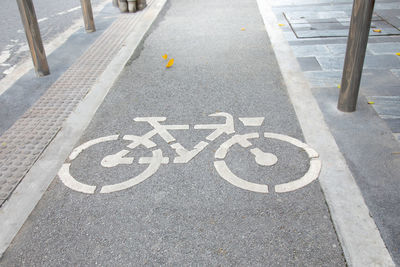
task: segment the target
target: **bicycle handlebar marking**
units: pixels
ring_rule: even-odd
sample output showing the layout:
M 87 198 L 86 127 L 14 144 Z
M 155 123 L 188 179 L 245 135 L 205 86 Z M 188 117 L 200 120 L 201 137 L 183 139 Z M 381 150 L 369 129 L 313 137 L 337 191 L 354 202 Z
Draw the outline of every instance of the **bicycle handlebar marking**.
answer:
M 101 161 L 101 167 L 112 168 L 122 165 L 129 165 L 134 163 L 134 157 L 126 157 L 132 150 L 141 145 L 148 149 L 154 148 L 158 145 L 149 139 L 158 134 L 177 154 L 172 163 L 179 164 L 187 163 L 208 146 L 208 142 L 200 141 L 192 150 L 188 150 L 182 146 L 168 130 L 188 130 L 190 125 L 168 125 L 159 123 L 166 121 L 167 117 L 136 117 L 134 122 L 146 122 L 154 128 L 142 136 L 128 135 L 122 136 L 122 140 L 133 141 L 125 147 L 130 149 L 124 149 L 114 154 L 105 156 Z M 277 156 L 271 153 L 265 152 L 258 148 L 253 146 L 251 139 L 261 138 L 259 133 L 249 133 L 241 135 L 237 133 L 221 144 L 215 153 L 214 165 L 218 173 L 224 180 L 237 187 L 246 190 L 259 193 L 268 193 L 270 188 L 267 184 L 259 184 L 250 182 L 234 174 L 229 168 L 224 159 L 232 146 L 237 144 L 244 148 L 249 148 L 257 164 L 261 166 L 272 166 L 278 162 Z M 321 168 L 321 161 L 317 152 L 308 145 L 299 140 L 289 136 L 275 133 L 264 132 L 263 137 L 289 143 L 305 151 L 310 162 L 310 167 L 304 176 L 295 180 L 273 186 L 275 193 L 283 193 L 297 190 L 311 183 L 318 178 Z M 84 151 L 90 147 L 101 143 L 119 140 L 119 135 L 112 135 L 88 141 L 74 149 L 69 157 L 70 163 L 63 164 L 58 174 L 62 182 L 72 190 L 88 194 L 95 194 L 97 187 L 92 185 L 88 185 L 78 181 L 70 173 L 70 167 L 73 161 Z M 148 166 L 142 173 L 123 182 L 109 185 L 102 186 L 98 193 L 110 193 L 130 188 L 142 182 L 153 175 L 162 165 L 170 162 L 169 158 L 163 156 L 161 149 L 153 149 L 151 157 L 140 157 L 137 162 L 141 164 L 148 164 Z M 213 130 L 205 139 L 212 142 L 223 134 L 229 135 L 235 133 L 233 116 L 227 113 L 219 112 L 208 116 L 212 117 L 225 117 L 225 124 L 204 124 L 194 125 L 194 129 Z M 244 117 L 238 119 L 246 126 L 261 126 L 265 117 Z

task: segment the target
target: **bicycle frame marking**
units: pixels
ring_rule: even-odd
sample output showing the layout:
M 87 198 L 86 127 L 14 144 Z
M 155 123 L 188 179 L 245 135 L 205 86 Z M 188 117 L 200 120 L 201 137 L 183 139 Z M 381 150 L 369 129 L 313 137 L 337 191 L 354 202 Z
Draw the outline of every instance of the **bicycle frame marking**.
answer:
M 269 185 L 249 182 L 235 175 L 229 168 L 224 160 L 229 150 L 233 145 L 238 144 L 244 148 L 250 148 L 250 152 L 255 158 L 255 162 L 261 166 L 271 166 L 279 162 L 275 154 L 263 152 L 260 148 L 251 148 L 254 145 L 249 140 L 261 137 L 258 133 L 249 133 L 244 135 L 236 134 L 232 136 L 219 147 L 215 153 L 215 158 L 214 165 L 219 175 L 228 182 L 237 187 L 254 192 L 261 193 L 269 193 Z M 187 163 L 205 148 L 209 145 L 209 142 L 201 141 L 190 151 L 185 148 L 170 134 L 168 130 L 188 130 L 190 125 L 170 125 L 160 124 L 160 122 L 166 121 L 167 117 L 138 117 L 133 120 L 137 122 L 147 122 L 154 128 L 142 136 L 130 135 L 124 135 L 121 139 L 131 141 L 126 148 L 133 149 L 141 145 L 149 149 L 156 147 L 156 144 L 150 139 L 157 134 L 170 145 L 177 155 L 174 159 L 173 163 Z M 318 178 L 321 168 L 321 162 L 317 152 L 308 145 L 299 140 L 285 135 L 265 132 L 263 137 L 287 142 L 304 150 L 308 155 L 310 161 L 310 165 L 309 169 L 304 176 L 293 181 L 286 183 L 279 184 L 274 186 L 274 191 L 278 193 L 290 192 L 301 188 L 309 184 Z M 169 164 L 169 158 L 163 157 L 161 149 L 154 149 L 152 152 L 152 157 L 142 157 L 138 159 L 138 164 L 148 164 L 147 168 L 137 176 L 129 178 L 123 182 L 115 184 L 102 186 L 99 193 L 109 193 L 119 191 L 130 188 L 142 182 L 154 174 L 162 164 Z M 229 135 L 235 133 L 233 119 L 232 115 L 222 112 L 208 115 L 212 117 L 225 117 L 226 120 L 224 124 L 204 124 L 194 125 L 194 129 L 199 129 L 214 130 L 205 139 L 209 141 L 213 141 L 223 134 Z M 58 174 L 62 182 L 68 187 L 76 191 L 88 194 L 95 194 L 97 187 L 79 182 L 70 174 L 70 169 L 71 163 L 64 163 Z M 132 151 L 124 149 L 114 154 L 105 156 L 101 161 L 101 167 L 110 168 L 124 164 L 131 165 L 134 161 L 134 157 L 124 157 Z M 80 153 L 92 146 L 104 142 L 115 141 L 119 139 L 119 135 L 112 135 L 91 140 L 82 144 L 73 150 L 68 160 L 74 161 Z M 265 117 L 245 117 L 238 119 L 246 126 L 260 126 Z

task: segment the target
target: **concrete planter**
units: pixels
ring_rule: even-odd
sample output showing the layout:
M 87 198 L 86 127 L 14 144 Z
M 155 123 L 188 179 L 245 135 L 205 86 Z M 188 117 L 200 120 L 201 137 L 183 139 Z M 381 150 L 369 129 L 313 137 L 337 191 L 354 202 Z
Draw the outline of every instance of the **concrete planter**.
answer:
M 128 5 L 128 11 L 132 13 L 132 12 L 136 12 L 137 8 L 136 7 L 136 0 L 127 0 L 128 2 L 127 1 Z
M 118 2 L 119 8 L 121 12 L 128 12 L 128 7 L 127 0 L 118 0 Z
M 146 0 L 137 0 L 137 9 L 140 10 L 144 9 L 147 5 Z

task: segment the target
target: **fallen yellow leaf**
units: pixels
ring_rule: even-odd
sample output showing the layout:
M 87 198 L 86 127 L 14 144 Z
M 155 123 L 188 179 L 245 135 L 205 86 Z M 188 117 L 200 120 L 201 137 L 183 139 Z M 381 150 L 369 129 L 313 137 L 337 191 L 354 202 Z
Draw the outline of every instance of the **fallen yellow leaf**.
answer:
M 398 56 L 400 56 L 400 52 L 395 54 Z
M 174 59 L 173 58 L 169 60 L 166 66 L 166 68 L 170 68 L 174 63 Z
M 243 27 L 242 26 L 241 31 L 245 31 L 245 28 Z
M 368 104 L 374 104 L 376 102 L 370 101 L 369 100 Z
M 278 26 L 285 26 L 285 24 L 278 24 Z
M 167 53 L 166 55 L 165 53 L 162 57 L 166 60 L 168 57 Z
M 381 31 L 381 29 L 373 29 L 373 33 L 374 32 L 380 33 Z
M 341 87 L 341 85 L 336 86 L 340 89 Z

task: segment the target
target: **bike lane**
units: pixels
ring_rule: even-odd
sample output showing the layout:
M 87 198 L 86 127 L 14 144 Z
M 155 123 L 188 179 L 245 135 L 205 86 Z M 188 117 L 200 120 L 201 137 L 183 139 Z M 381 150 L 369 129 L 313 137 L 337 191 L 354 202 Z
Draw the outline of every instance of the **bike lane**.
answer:
M 1 265 L 144 265 L 341 265 L 345 263 L 318 180 L 310 181 L 300 188 L 291 187 L 294 191 L 279 194 L 276 186 L 305 176 L 317 156 L 286 136 L 305 141 L 289 98 L 255 1 L 193 1 L 172 0 L 167 5 L 166 10 L 144 43 L 142 52 L 129 62 L 94 117 L 77 146 L 105 136 L 114 136 L 71 156 L 66 161 L 70 171 L 60 172 L 61 176 L 67 173 L 81 183 L 96 187 L 93 194 L 78 192 L 83 187 L 66 186 L 57 176 L 2 258 Z M 135 186 L 111 193 L 100 193 L 104 186 L 121 183 L 138 176 L 153 162 L 152 173 Z M 155 129 L 156 122 L 152 125 L 142 117 L 158 117 L 157 122 L 162 125 L 181 125 L 166 131 L 161 127 L 155 135 L 145 140 L 147 145 L 132 146 L 133 141 Z M 187 162 L 176 161 L 177 153 L 185 154 L 183 150 L 175 150 L 177 142 L 189 151 L 196 147 L 201 151 Z M 268 194 L 265 189 L 250 191 L 253 187 L 230 180 L 234 175 L 254 184 L 268 184 Z M 221 134 L 210 136 L 217 128 L 203 126 L 230 122 L 230 115 L 232 120 Z M 247 144 L 241 138 L 236 144 L 231 136 L 251 134 Z M 172 57 L 175 64 L 169 68 L 164 67 Z M 267 138 L 275 135 L 265 133 L 278 133 L 283 139 Z M 104 158 L 122 152 L 118 157 Z M 163 151 L 158 157 L 154 151 Z

